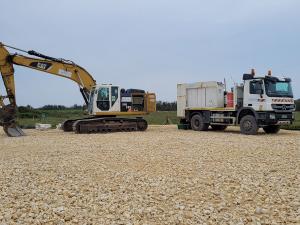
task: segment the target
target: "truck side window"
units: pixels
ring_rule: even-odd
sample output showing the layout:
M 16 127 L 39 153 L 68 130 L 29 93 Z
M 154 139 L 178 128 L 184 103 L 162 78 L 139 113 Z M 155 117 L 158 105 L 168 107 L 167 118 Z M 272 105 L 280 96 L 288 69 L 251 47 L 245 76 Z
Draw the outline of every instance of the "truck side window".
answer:
M 261 81 L 251 81 L 250 84 L 250 94 L 262 94 L 263 86 Z

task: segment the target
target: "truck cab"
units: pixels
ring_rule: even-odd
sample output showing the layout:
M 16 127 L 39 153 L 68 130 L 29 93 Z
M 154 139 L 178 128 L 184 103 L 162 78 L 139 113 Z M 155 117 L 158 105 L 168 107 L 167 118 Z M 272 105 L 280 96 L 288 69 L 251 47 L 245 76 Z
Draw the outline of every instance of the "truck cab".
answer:
M 291 84 L 291 79 L 287 78 L 283 78 L 275 77 L 271 76 L 271 71 L 267 76 L 263 77 L 256 77 L 251 74 L 244 74 L 243 77 L 244 82 L 243 87 L 235 86 L 235 94 L 237 97 L 237 106 L 243 106 L 237 109 L 240 110 L 251 109 L 256 116 L 259 124 L 262 126 L 269 125 L 277 125 L 290 124 L 293 119 L 293 113 L 295 110 L 295 106 L 293 98 L 293 94 Z M 243 95 L 241 98 L 241 94 Z

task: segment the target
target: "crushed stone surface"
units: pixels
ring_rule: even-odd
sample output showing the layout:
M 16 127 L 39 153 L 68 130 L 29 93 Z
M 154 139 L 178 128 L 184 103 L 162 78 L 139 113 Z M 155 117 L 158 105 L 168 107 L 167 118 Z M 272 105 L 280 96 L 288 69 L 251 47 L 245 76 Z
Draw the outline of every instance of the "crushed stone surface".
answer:
M 262 132 L 255 136 L 240 135 L 238 128 L 230 128 L 223 132 L 197 132 L 189 130 L 179 130 L 174 126 L 150 126 L 146 132 L 131 132 L 100 134 L 81 134 L 67 133 L 57 130 L 40 131 L 34 130 L 25 130 L 27 136 L 16 138 L 9 138 L 0 130 L 0 224 L 177 224 L 232 224 L 236 225 L 251 224 L 300 224 L 300 132 L 281 130 L 277 135 L 268 135 Z

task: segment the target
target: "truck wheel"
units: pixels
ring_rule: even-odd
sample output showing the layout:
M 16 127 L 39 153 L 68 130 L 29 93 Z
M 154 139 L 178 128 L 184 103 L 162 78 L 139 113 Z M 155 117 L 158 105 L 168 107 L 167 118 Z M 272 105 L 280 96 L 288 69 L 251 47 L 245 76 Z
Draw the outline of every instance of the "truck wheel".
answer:
M 256 121 L 255 117 L 251 115 L 247 115 L 243 117 L 242 118 L 240 122 L 240 130 L 242 134 L 250 135 L 254 135 L 258 133 L 257 132 L 259 128 Z
M 204 131 L 208 129 L 209 124 L 205 123 L 204 123 L 202 115 L 198 114 L 197 114 L 193 116 L 191 120 L 191 126 L 193 130 L 198 131 Z
M 211 125 L 212 130 L 218 131 L 222 131 L 226 129 L 228 127 L 225 125 Z
M 264 129 L 265 133 L 270 134 L 274 134 L 279 132 L 280 128 L 280 126 L 276 125 L 268 125 L 270 126 L 263 127 L 263 131 Z

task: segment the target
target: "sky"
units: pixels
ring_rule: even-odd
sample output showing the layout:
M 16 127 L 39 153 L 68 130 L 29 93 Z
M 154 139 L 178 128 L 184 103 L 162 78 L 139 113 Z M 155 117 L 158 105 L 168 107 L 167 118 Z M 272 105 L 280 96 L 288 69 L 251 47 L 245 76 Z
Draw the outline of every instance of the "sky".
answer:
M 300 99 L 300 0 L 205 0 L 201 1 L 197 0 L 87 0 L 83 1 L 65 0 L 2 0 L 0 19 L 0 42 L 27 50 L 34 50 L 53 57 L 69 59 L 88 70 L 98 83 L 110 83 L 126 88 L 137 88 L 156 93 L 158 100 L 169 101 L 176 101 L 176 84 L 203 81 L 227 81 L 227 86 L 242 82 L 242 74 L 255 68 L 258 75 L 265 75 L 270 68 L 275 76 L 289 76 L 293 82 L 294 96 Z M 71 105 L 84 103 L 76 83 L 63 78 L 21 67 L 15 65 L 15 79 L 18 105 L 30 105 L 38 107 L 48 104 Z M 0 89 L 3 95 L 3 84 Z

